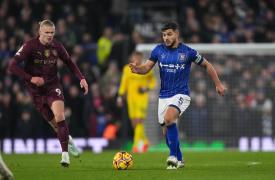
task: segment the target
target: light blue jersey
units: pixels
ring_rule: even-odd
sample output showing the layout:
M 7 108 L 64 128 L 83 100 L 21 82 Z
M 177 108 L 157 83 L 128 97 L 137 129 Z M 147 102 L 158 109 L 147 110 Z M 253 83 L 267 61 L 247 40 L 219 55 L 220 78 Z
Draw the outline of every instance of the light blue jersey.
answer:
M 166 98 L 171 97 L 177 94 L 182 94 L 189 95 L 189 88 L 188 86 L 191 63 L 193 62 L 200 65 L 203 61 L 203 57 L 195 50 L 182 43 L 181 42 L 177 48 L 169 48 L 162 44 L 156 46 L 151 53 L 150 60 L 158 63 L 159 68 L 160 72 L 161 85 L 159 97 L 162 98 Z

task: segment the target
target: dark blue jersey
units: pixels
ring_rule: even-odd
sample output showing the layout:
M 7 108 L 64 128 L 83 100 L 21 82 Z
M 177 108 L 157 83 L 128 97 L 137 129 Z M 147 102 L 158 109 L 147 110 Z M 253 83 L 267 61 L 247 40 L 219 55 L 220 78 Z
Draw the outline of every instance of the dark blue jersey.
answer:
M 169 48 L 163 44 L 157 45 L 151 53 L 150 60 L 158 63 L 160 73 L 161 85 L 159 97 L 162 98 L 166 98 L 171 97 L 177 94 L 182 94 L 189 95 L 189 88 L 188 86 L 191 63 L 193 62 L 197 64 L 201 64 L 204 58 L 195 50 L 182 43 L 181 42 L 177 48 Z

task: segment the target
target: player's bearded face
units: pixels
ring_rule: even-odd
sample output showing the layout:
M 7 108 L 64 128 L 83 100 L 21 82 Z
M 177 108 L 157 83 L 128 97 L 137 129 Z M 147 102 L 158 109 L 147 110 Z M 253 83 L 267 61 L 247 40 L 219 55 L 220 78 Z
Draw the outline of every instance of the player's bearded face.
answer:
M 178 38 L 179 34 L 178 31 L 175 31 L 171 29 L 168 29 L 162 32 L 162 34 L 163 40 L 166 46 L 169 47 L 174 47 L 177 43 L 179 36 Z
M 44 25 L 46 26 L 41 26 L 39 30 L 39 36 L 40 36 L 39 38 L 42 44 L 48 44 L 52 42 L 55 32 L 55 27 L 49 26 Z

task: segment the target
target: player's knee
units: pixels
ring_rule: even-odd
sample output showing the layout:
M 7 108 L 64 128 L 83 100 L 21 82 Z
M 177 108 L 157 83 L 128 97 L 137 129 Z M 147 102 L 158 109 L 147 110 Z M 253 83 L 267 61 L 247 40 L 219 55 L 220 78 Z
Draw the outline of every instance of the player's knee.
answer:
M 65 114 L 63 113 L 56 113 L 55 115 L 55 119 L 58 123 L 59 122 L 63 120 L 65 120 Z
M 175 122 L 176 118 L 170 114 L 166 114 L 164 118 L 165 124 L 167 126 L 168 126 Z

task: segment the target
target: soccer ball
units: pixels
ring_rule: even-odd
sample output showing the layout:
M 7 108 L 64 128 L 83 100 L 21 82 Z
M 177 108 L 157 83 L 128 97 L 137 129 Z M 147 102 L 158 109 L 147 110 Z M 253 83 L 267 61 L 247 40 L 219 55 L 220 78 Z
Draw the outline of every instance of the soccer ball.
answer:
M 130 169 L 133 165 L 133 158 L 131 154 L 127 152 L 123 151 L 119 152 L 117 152 L 114 157 L 113 160 L 113 165 L 114 169 L 119 170 L 123 170 Z

